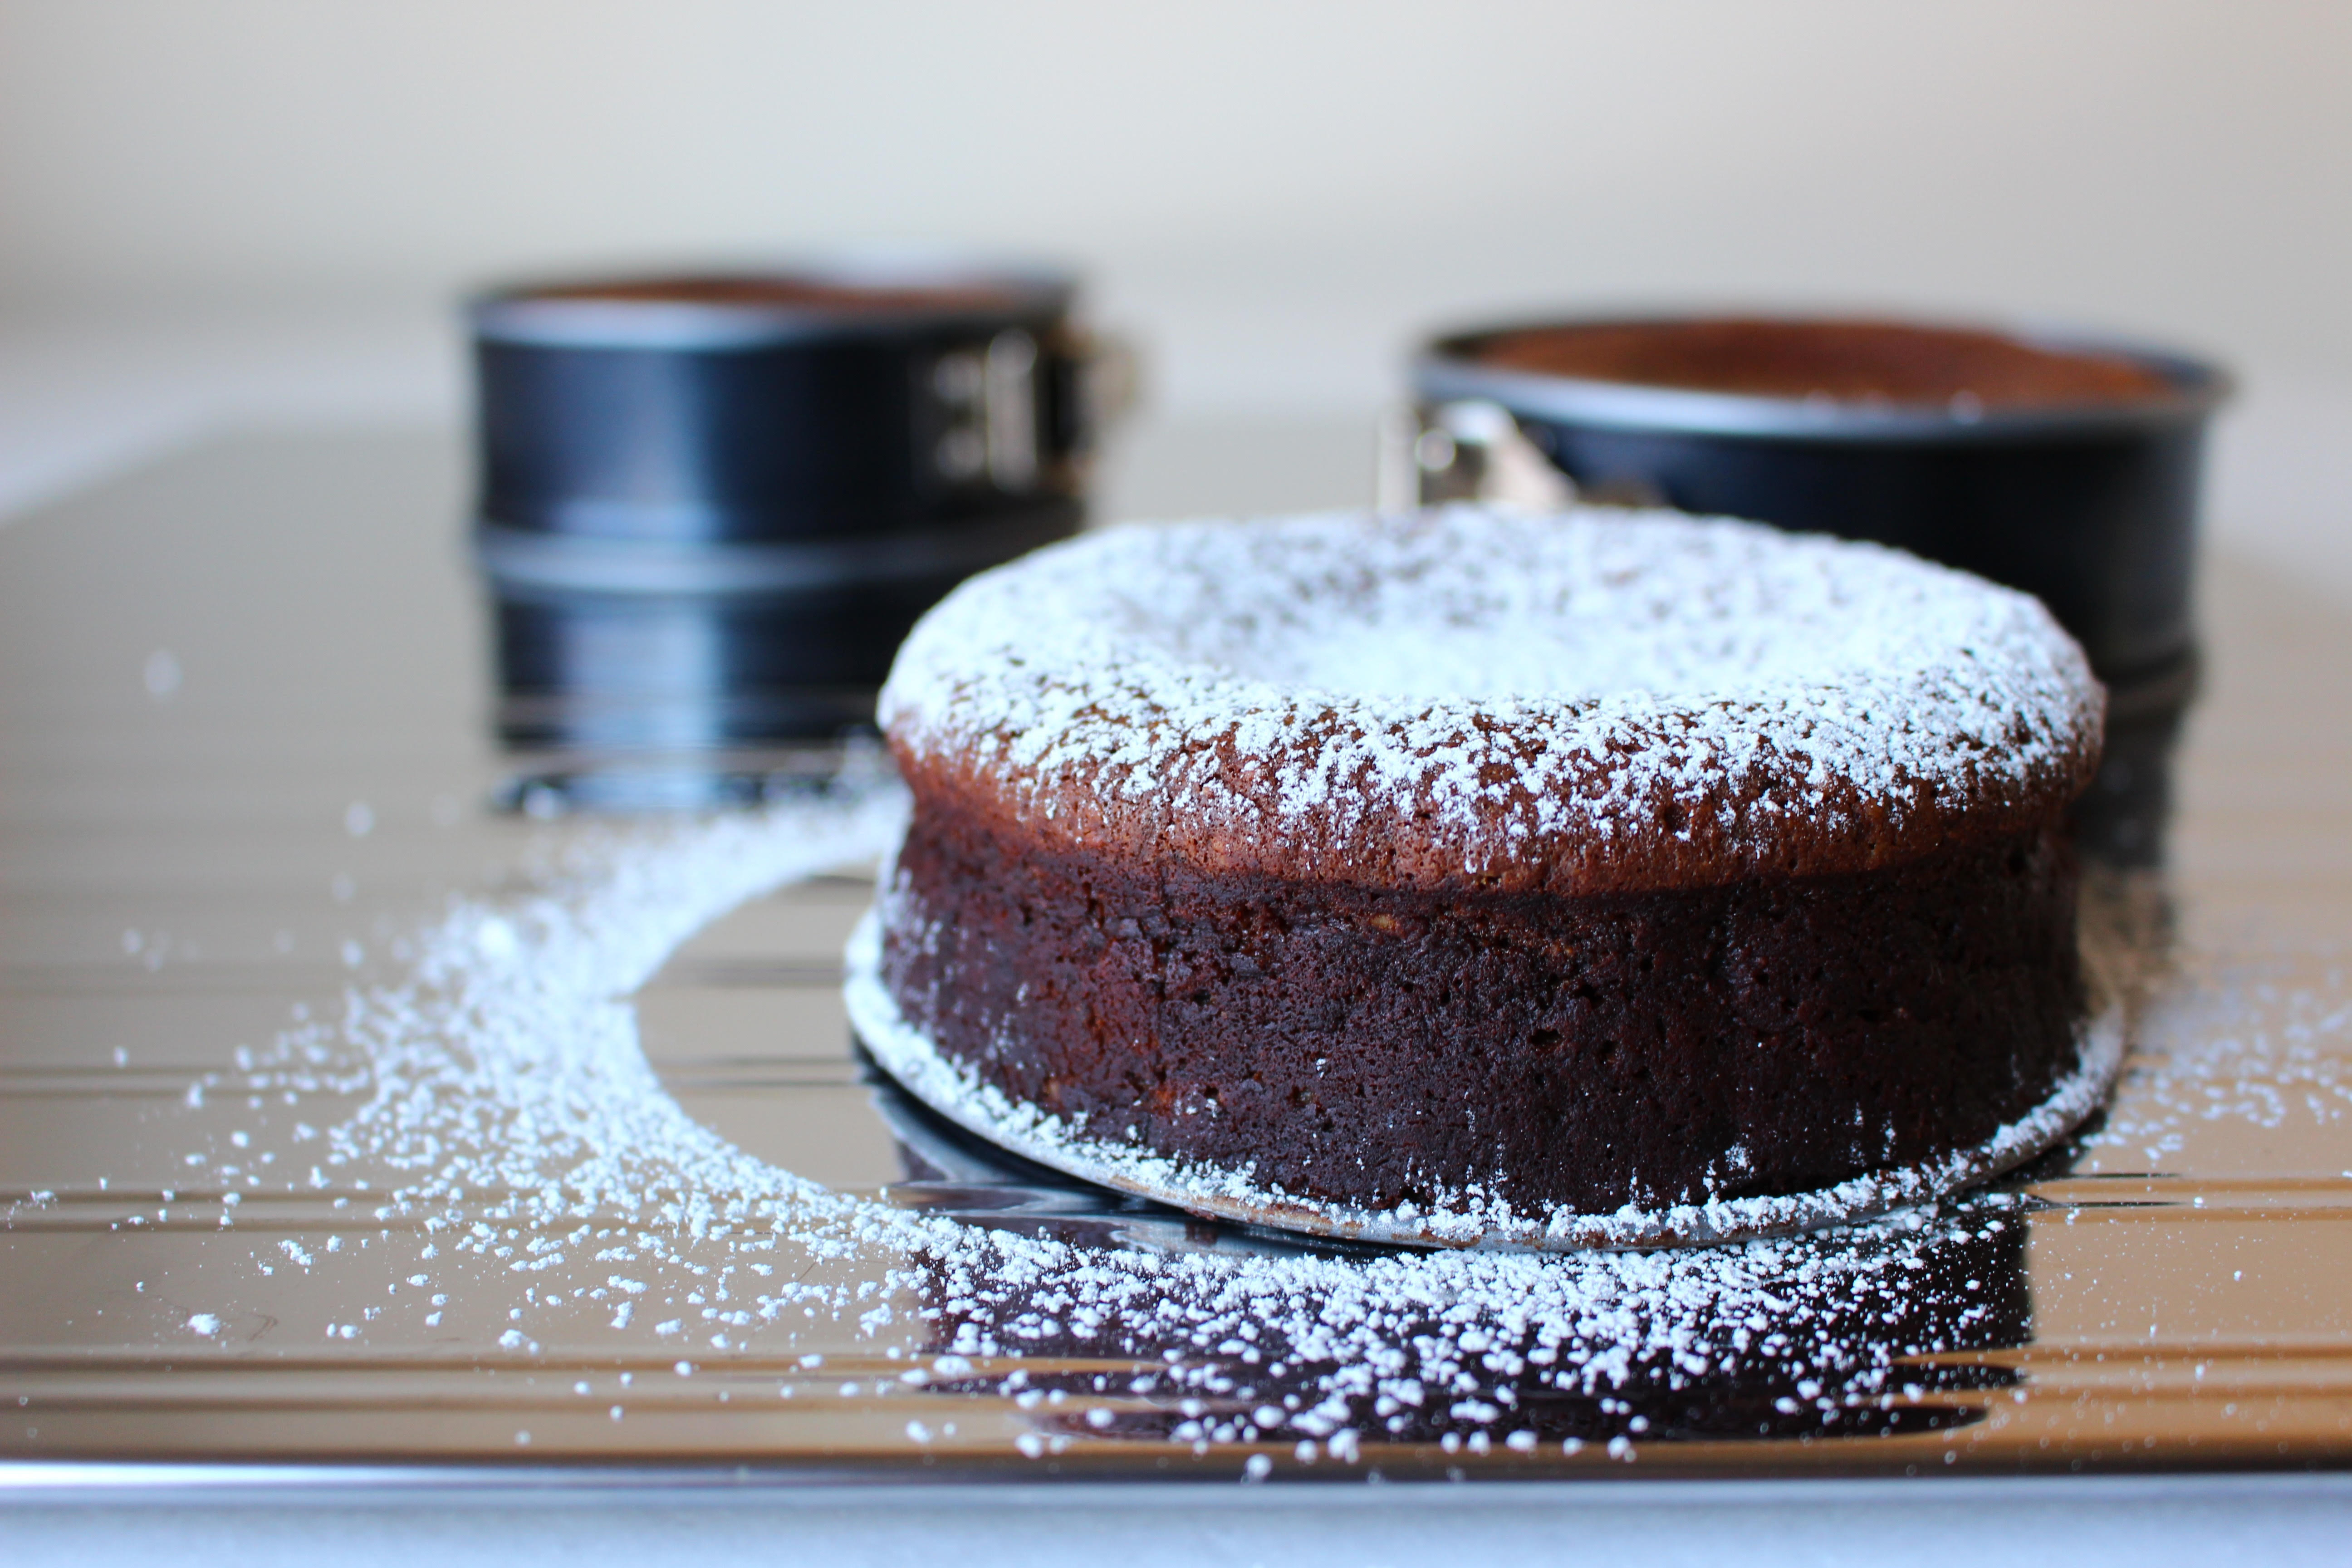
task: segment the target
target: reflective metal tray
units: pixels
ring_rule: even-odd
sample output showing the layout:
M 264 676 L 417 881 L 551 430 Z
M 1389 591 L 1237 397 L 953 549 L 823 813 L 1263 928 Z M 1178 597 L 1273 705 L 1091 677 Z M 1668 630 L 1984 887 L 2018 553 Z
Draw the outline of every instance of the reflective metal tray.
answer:
M 352 1015 L 419 963 L 452 908 L 519 908 L 646 825 L 503 810 L 535 768 L 496 749 L 483 605 L 462 553 L 457 453 L 433 438 L 241 440 L 200 450 L 0 533 L 0 1455 L 14 1461 L 738 1467 L 784 1476 L 1417 1477 L 1881 1474 L 2336 1466 L 2352 1447 L 2352 616 L 2225 556 L 2208 571 L 2211 678 L 2186 741 L 2168 873 L 2104 881 L 2095 904 L 2142 958 L 2133 1055 L 2112 1110 L 2064 1149 L 1909 1235 L 1827 1234 L 1798 1261 L 1903 1255 L 1901 1289 L 1848 1299 L 1753 1289 L 1693 1306 L 1664 1286 L 1623 1285 L 1620 1299 L 1676 1331 L 1576 1387 L 1560 1357 L 1591 1356 L 1591 1335 L 1542 1363 L 1496 1339 L 1418 1405 L 1369 1392 L 1318 1425 L 1300 1422 L 1335 1372 L 1302 1349 L 1157 1331 L 1148 1311 L 1095 1322 L 1032 1310 L 1025 1336 L 977 1331 L 951 1268 L 885 1242 L 846 1253 L 790 1226 L 713 1224 L 682 1196 L 638 1314 L 614 1327 L 621 1265 L 562 1244 L 574 1219 L 532 1221 L 529 1191 L 469 1190 L 460 1216 L 386 1201 L 412 1173 L 326 1152 L 387 1080 Z M 838 997 L 840 948 L 870 890 L 850 867 L 783 886 L 712 920 L 626 1001 L 667 1100 L 745 1156 L 890 1211 L 1096 1257 L 1367 1268 L 1408 1268 L 1370 1248 L 1320 1249 L 1109 1195 L 1003 1156 L 906 1100 L 857 1057 Z M 839 1310 L 741 1312 L 777 1279 L 824 1287 Z M 1782 1336 L 1780 1352 L 1744 1362 L 1717 1352 L 1741 1331 Z

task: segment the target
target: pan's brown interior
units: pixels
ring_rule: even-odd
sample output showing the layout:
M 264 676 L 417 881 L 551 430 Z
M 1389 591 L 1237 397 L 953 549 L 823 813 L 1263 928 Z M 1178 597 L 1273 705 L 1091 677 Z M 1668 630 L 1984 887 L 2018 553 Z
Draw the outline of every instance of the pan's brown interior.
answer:
M 1469 344 L 1470 358 L 1493 368 L 1570 378 L 1778 398 L 1824 398 L 1838 402 L 1945 407 L 1968 397 L 1985 409 L 2147 401 L 2172 390 L 2162 374 L 2124 357 L 2051 349 L 1989 331 L 1864 320 L 1813 321 L 1737 317 L 1556 324 L 1496 332 Z
M 552 286 L 530 290 L 523 297 L 531 300 L 724 306 L 850 312 L 957 310 L 1003 310 L 1016 301 L 1013 290 L 981 283 L 884 286 L 856 285 L 786 274 L 722 274 L 626 279 Z

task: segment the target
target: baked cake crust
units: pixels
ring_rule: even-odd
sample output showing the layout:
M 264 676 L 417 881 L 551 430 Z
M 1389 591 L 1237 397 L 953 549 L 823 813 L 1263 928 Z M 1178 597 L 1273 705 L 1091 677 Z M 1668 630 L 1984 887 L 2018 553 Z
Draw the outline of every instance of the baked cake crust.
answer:
M 974 580 L 916 630 L 885 693 L 884 716 L 916 809 L 881 901 L 882 979 L 906 1018 L 979 1079 L 1105 1140 L 1254 1174 L 1272 1189 L 1381 1209 L 1477 1191 L 1533 1213 L 1801 1192 L 1979 1142 L 2041 1101 L 2075 1062 L 2074 869 L 2056 824 L 2095 765 L 2101 697 L 2074 646 L 2032 601 L 1886 551 L 1666 515 L 1526 519 L 1458 510 L 1412 520 L 1329 518 L 1098 534 Z
M 994 798 L 1005 817 L 1072 851 L 1227 871 L 1391 886 L 1570 894 L 1714 884 L 1756 874 L 1822 875 L 1895 865 L 1954 843 L 2046 824 L 2087 784 L 2103 733 L 2104 696 L 2077 647 L 2033 599 L 1881 547 L 1672 514 L 1583 511 L 1540 521 L 1458 507 L 1408 519 L 1331 518 L 1110 530 L 969 581 L 919 625 L 901 651 L 881 700 L 881 720 L 919 798 L 933 785 Z

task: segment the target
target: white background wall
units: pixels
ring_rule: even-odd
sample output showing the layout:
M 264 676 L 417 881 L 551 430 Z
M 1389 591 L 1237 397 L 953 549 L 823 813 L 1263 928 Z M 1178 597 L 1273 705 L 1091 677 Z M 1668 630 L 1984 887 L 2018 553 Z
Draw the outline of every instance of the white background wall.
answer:
M 274 298 L 433 300 L 479 278 L 589 260 L 754 252 L 878 238 L 966 242 L 1066 254 L 1093 265 L 1110 305 L 1161 339 L 1168 395 L 1181 403 L 1363 405 L 1384 384 L 1396 344 L 1425 321 L 1505 302 L 1707 298 L 1873 302 L 2080 318 L 2175 335 L 2240 356 L 2352 370 L 2352 6 L 2326 0 L 1647 0 L 1616 3 L 998 0 L 991 5 L 700 0 L 7 0 L 0 5 L 0 297 L 16 304 Z
M 1426 325 L 1524 305 L 1755 301 L 2065 318 L 2206 346 L 2254 373 L 2253 459 L 2226 454 L 2228 494 L 2273 516 L 2301 506 L 2273 477 L 2352 415 L 2352 5 L 2331 0 L 1554 0 L 910 3 L 907 0 L 0 0 L 0 458 L 69 469 L 96 415 L 165 426 L 193 411 L 456 411 L 462 398 L 446 302 L 469 283 L 547 268 L 788 251 L 857 240 L 941 241 L 1067 256 L 1091 269 L 1102 311 L 1153 348 L 1158 407 L 1175 417 L 1357 419 L 1394 389 L 1401 350 Z M 2334 514 L 2280 526 L 2318 539 Z

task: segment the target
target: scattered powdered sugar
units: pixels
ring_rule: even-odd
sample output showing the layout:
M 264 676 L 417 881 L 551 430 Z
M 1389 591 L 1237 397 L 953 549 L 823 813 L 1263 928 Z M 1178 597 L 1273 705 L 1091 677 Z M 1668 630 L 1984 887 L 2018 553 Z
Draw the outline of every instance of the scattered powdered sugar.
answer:
M 2102 724 L 2103 697 L 2079 650 L 2034 599 L 1884 548 L 1718 520 L 1588 510 L 1545 518 L 1459 507 L 1405 517 L 1341 516 L 1114 528 L 1045 550 L 969 581 L 924 618 L 901 651 L 882 700 L 882 719 L 899 745 L 994 778 L 1024 821 L 1089 813 L 1205 824 L 1229 838 L 1278 842 L 1313 832 L 1377 843 L 1404 824 L 1452 848 L 1467 869 L 1581 849 L 1675 823 L 1742 847 L 1758 865 L 1780 859 L 1789 836 L 1860 843 L 1935 804 L 2059 798 L 2079 781 Z
M 359 1245 L 309 1248 L 306 1273 L 382 1267 L 404 1246 L 393 1298 L 325 1331 L 361 1348 L 393 1324 L 432 1331 L 449 1302 L 498 1324 L 499 1353 L 530 1359 L 551 1339 L 678 1346 L 714 1364 L 747 1350 L 770 1363 L 811 1320 L 883 1334 L 914 1302 L 927 1348 L 927 1391 L 1001 1402 L 1028 1455 L 1103 1438 L 1296 1444 L 1301 1457 L 1360 1461 L 1381 1440 L 1631 1456 L 1633 1439 L 1698 1419 L 1730 1422 L 1726 1436 L 1914 1429 L 1946 1418 L 1908 1399 L 1940 1374 L 1914 1357 L 2011 1340 L 2023 1331 L 2022 1228 L 2000 1194 L 1830 1233 L 1673 1252 L 1339 1254 L 1130 1239 L 1127 1233 L 1076 1239 L 963 1221 L 829 1190 L 747 1155 L 695 1121 L 666 1092 L 640 1049 L 630 994 L 701 925 L 777 884 L 883 851 L 904 826 L 904 792 L 876 780 L 753 814 L 576 837 L 530 895 L 462 903 L 423 936 L 407 979 L 352 995 L 337 1041 L 300 1028 L 219 1088 L 242 1092 L 357 1093 L 356 1110 L 319 1133 L 336 1185 L 365 1196 L 350 1210 Z M 319 1059 L 328 1044 L 360 1059 L 341 1077 Z M 198 1335 L 236 1310 L 224 1302 L 188 1321 Z M 583 1328 L 568 1290 L 611 1314 Z M 255 1250 L 258 1274 L 288 1266 L 272 1247 Z
M 2352 1125 L 2352 1007 L 2340 959 L 2325 963 L 2316 986 L 2292 983 L 2290 965 L 2274 957 L 2266 962 L 2238 961 L 2197 986 L 2172 986 L 2166 1005 L 2151 1011 L 2140 1032 L 2126 1088 L 2109 1116 L 2086 1141 L 2085 1171 L 2158 1169 L 2181 1155 L 2200 1131 L 2222 1125 L 2263 1131 Z M 2317 1146 L 2334 1156 L 2315 1170 L 2275 1172 L 2282 1175 L 2352 1176 L 2352 1148 L 2332 1141 Z
M 894 783 L 846 780 L 826 800 L 652 831 L 590 835 L 572 844 L 541 894 L 499 908 L 464 904 L 423 939 L 410 984 L 352 994 L 342 1034 L 367 1052 L 373 1090 L 353 1116 L 331 1130 L 327 1146 L 341 1161 L 387 1166 L 405 1178 L 384 1195 L 396 1207 L 493 1189 L 518 1193 L 522 1218 L 611 1207 L 636 1213 L 658 1192 L 665 1208 L 697 1212 L 722 1193 L 824 1209 L 830 1194 L 743 1156 L 687 1116 L 667 1093 L 640 1047 L 631 996 L 696 930 L 759 892 L 862 858 L 902 819 L 903 798 Z

